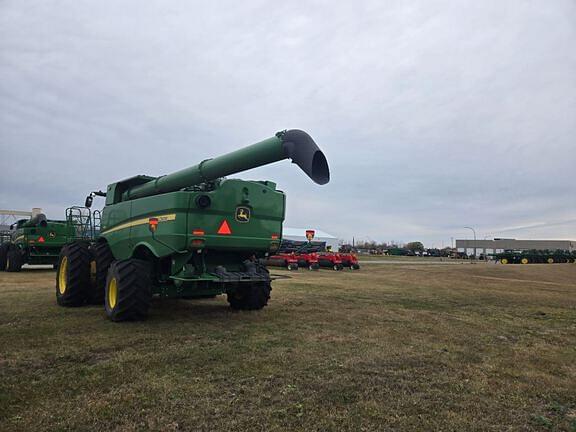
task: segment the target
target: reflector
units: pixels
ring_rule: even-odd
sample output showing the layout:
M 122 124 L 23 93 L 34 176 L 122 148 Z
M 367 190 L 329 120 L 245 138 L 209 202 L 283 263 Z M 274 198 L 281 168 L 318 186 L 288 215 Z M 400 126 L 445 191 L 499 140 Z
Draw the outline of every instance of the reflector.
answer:
M 153 234 L 157 229 L 157 227 L 159 222 L 158 218 L 149 218 L 149 229 Z
M 231 230 L 227 221 L 225 219 L 220 226 L 220 227 L 217 232 L 219 234 L 224 235 L 228 235 L 232 234 Z

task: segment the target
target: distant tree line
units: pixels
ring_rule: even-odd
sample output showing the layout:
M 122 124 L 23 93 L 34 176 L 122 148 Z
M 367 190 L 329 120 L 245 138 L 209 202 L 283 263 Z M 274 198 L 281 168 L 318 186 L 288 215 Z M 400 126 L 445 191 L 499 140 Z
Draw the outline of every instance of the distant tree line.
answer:
M 426 249 L 421 241 L 414 241 L 406 243 L 393 243 L 369 241 L 359 241 L 361 242 L 356 242 L 354 246 L 345 243 L 340 245 L 340 252 L 354 252 L 367 253 L 376 255 L 380 255 L 384 254 L 389 255 L 398 255 L 411 256 L 420 255 L 444 257 L 450 256 L 453 251 L 449 246 L 443 249 L 431 248 Z

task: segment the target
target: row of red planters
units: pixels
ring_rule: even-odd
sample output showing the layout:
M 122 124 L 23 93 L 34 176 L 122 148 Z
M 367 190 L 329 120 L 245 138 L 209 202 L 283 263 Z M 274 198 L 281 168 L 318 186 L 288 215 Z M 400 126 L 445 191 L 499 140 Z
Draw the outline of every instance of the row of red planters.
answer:
M 354 270 L 361 269 L 357 258 L 354 254 L 346 253 L 320 252 L 313 252 L 311 253 L 280 253 L 269 257 L 266 261 L 266 265 L 286 268 L 289 270 L 298 270 L 298 268 L 306 268 L 310 270 L 317 270 L 321 268 L 329 268 L 335 270 L 340 270 L 347 268 Z

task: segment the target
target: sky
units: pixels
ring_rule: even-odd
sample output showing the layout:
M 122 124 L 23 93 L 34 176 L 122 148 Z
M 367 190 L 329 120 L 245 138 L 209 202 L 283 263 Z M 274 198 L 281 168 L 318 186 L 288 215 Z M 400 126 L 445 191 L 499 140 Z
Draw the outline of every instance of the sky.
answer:
M 82 203 L 87 193 L 136 174 L 163 175 L 272 136 L 279 130 L 296 128 L 308 131 L 325 153 L 331 168 L 331 183 L 321 187 L 312 182 L 287 160 L 236 175 L 239 179 L 274 180 L 287 195 L 287 226 L 315 227 L 348 241 L 421 241 L 429 247 L 449 246 L 452 238 L 471 238 L 473 226 L 478 238 L 576 239 L 576 1 L 440 1 L 216 1 L 212 2 L 141 0 L 1 0 L 0 5 L 0 208 L 25 210 L 40 206 L 51 218 L 62 218 L 65 207 Z

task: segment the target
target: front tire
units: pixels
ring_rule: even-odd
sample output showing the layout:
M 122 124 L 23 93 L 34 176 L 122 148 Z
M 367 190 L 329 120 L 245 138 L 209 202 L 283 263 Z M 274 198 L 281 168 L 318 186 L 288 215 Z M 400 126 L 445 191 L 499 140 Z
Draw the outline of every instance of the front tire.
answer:
M 114 257 L 107 243 L 103 242 L 94 245 L 91 249 L 90 276 L 91 287 L 89 291 L 89 297 L 88 302 L 91 304 L 103 304 L 105 299 L 105 290 L 108 272 L 110 266 L 114 260 Z
M 66 307 L 75 307 L 84 305 L 88 298 L 88 292 L 90 284 L 89 274 L 90 258 L 90 252 L 87 244 L 80 242 L 73 242 L 63 247 L 59 256 L 58 267 L 56 274 L 56 297 L 58 305 Z
M 105 307 L 106 313 L 109 319 L 116 322 L 143 320 L 147 318 L 152 295 L 151 288 L 152 283 L 149 264 L 145 261 L 137 259 L 126 259 L 128 260 L 116 261 L 109 267 L 105 290 Z
M 0 271 L 4 271 L 6 270 L 7 260 L 7 255 L 9 248 L 9 243 L 5 243 L 0 245 Z
M 14 247 L 9 249 L 7 253 L 6 266 L 6 272 L 20 272 L 23 264 L 22 253 L 17 247 Z

